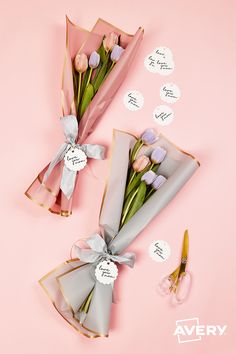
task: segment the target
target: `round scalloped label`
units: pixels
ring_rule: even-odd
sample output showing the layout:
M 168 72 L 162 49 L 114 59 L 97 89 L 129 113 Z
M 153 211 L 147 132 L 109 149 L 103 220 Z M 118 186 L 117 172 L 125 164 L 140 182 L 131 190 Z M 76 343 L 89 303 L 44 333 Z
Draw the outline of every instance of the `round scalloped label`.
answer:
M 153 118 L 159 125 L 164 126 L 168 125 L 173 121 L 174 117 L 174 112 L 171 107 L 164 105 L 158 105 L 153 112 Z
M 155 240 L 157 241 L 153 241 L 149 247 L 149 255 L 151 258 L 152 259 L 157 262 L 162 262 L 166 261 L 169 257 L 171 252 L 169 244 L 165 241 L 161 240 Z
M 144 64 L 147 70 L 152 73 L 157 73 L 164 76 L 169 75 L 173 72 L 175 65 L 173 60 L 172 57 L 167 56 L 167 57 L 160 54 L 158 54 L 155 52 L 148 55 L 147 55 L 144 61 Z
M 64 159 L 65 166 L 70 170 L 73 171 L 79 171 L 83 169 L 87 164 L 87 157 L 83 150 L 76 147 L 71 147 L 66 153 Z
M 160 89 L 160 97 L 164 102 L 169 103 L 174 103 L 178 101 L 181 95 L 179 87 L 176 84 L 172 83 L 167 83 L 163 85 L 162 85 Z
M 127 92 L 126 92 L 125 96 L 124 94 L 123 102 L 126 108 L 132 111 L 136 111 L 141 109 L 143 107 L 144 103 L 144 98 L 142 94 L 139 91 L 135 90 L 131 90 Z
M 107 285 L 113 283 L 116 279 L 118 275 L 118 269 L 116 265 L 113 261 L 109 260 L 104 260 L 99 263 L 98 264 L 95 269 L 95 276 L 98 281 L 103 284 Z

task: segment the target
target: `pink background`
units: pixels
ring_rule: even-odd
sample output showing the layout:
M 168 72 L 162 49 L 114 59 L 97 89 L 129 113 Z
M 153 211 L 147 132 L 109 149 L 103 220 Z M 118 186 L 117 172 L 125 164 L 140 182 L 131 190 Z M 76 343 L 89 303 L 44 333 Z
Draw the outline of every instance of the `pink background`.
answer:
M 2 206 L 1 237 L 1 280 L 0 347 L 2 353 L 43 354 L 88 353 L 116 354 L 132 352 L 138 354 L 206 353 L 231 354 L 235 353 L 235 234 L 235 160 L 233 156 L 236 146 L 235 131 L 236 127 L 234 114 L 236 73 L 235 24 L 236 3 L 232 0 L 189 1 L 185 0 L 166 1 L 150 0 L 132 2 L 121 0 L 117 2 L 105 0 L 81 2 L 77 0 L 45 1 L 15 1 L 9 0 L 0 4 L 1 22 L 1 126 Z M 58 315 L 37 283 L 39 278 L 69 257 L 70 247 L 77 238 L 88 236 L 97 229 L 100 204 L 108 168 L 108 161 L 92 162 L 89 169 L 81 173 L 73 215 L 69 219 L 53 215 L 29 201 L 23 194 L 27 187 L 56 151 L 63 139 L 58 119 L 60 114 L 60 86 L 65 43 L 65 14 L 81 26 L 91 28 L 99 16 L 132 34 L 141 25 L 146 29 L 142 46 L 125 82 L 89 141 L 111 145 L 112 127 L 140 134 L 145 127 L 156 126 L 152 118 L 152 112 L 156 105 L 160 104 L 159 89 L 162 84 L 171 81 L 179 85 L 183 96 L 173 107 L 176 117 L 172 124 L 160 130 L 178 145 L 197 156 L 202 166 L 169 206 L 154 220 L 130 247 L 138 255 L 134 271 L 124 267 L 117 284 L 118 304 L 113 306 L 110 335 L 108 339 L 90 340 L 78 334 Z M 179 260 L 182 238 L 185 227 L 190 229 L 190 258 L 189 267 L 194 279 L 191 295 L 186 303 L 176 308 L 171 307 L 167 298 L 160 297 L 156 292 L 155 287 L 159 279 L 173 270 Z M 201 341 L 182 344 L 173 336 L 175 321 L 199 316 L 200 324 L 227 324 L 226 334 L 221 337 L 203 337 Z M 159 45 L 169 46 L 174 54 L 176 68 L 171 76 L 165 77 L 149 73 L 143 66 L 144 57 Z M 169 242 L 172 252 L 170 259 L 162 264 L 155 263 L 148 256 L 148 246 L 154 239 L 163 239 Z M 124 93 L 130 89 L 140 90 L 145 97 L 145 106 L 140 112 L 129 112 L 122 103 Z

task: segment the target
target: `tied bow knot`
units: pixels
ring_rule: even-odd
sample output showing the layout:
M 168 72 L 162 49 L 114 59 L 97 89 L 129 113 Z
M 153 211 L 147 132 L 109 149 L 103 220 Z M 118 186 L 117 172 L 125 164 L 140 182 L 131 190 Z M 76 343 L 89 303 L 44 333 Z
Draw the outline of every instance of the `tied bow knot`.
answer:
M 86 263 L 97 263 L 104 259 L 108 259 L 114 262 L 121 264 L 125 264 L 131 268 L 134 266 L 135 258 L 135 254 L 130 252 L 125 253 L 120 255 L 115 255 L 111 253 L 103 237 L 99 234 L 94 234 L 85 241 L 89 248 L 83 248 L 77 245 L 74 246 L 76 255 L 80 260 Z
M 103 146 L 94 144 L 76 144 L 76 140 L 78 135 L 78 122 L 76 117 L 72 115 L 61 117 L 61 121 L 65 137 L 66 137 L 66 142 L 61 146 L 53 160 L 50 163 L 47 170 L 44 175 L 43 184 L 48 179 L 54 168 L 58 163 L 64 159 L 65 155 L 72 147 L 81 149 L 85 153 L 86 157 L 96 159 L 104 159 L 105 149 Z M 73 193 L 76 179 L 77 171 L 73 171 L 67 168 L 64 163 L 61 179 L 60 187 L 62 191 L 69 200 Z

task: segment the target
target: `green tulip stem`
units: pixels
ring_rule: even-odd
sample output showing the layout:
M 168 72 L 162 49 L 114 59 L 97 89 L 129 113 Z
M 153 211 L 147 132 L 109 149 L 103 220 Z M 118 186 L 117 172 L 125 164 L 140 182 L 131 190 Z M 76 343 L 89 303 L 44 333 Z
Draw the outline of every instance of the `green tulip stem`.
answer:
M 90 82 L 91 77 L 93 69 L 94 68 L 90 67 L 89 74 L 86 85 L 86 88 Z
M 80 98 L 81 92 L 81 88 L 82 74 L 83 73 L 79 72 L 79 79 L 78 86 L 77 101 L 77 113 L 79 109 Z
M 157 191 L 152 187 L 148 193 L 145 198 L 145 203 L 153 193 L 155 191 Z
M 133 170 L 130 177 L 128 184 L 129 185 L 132 181 L 134 178 L 136 174 L 136 171 Z

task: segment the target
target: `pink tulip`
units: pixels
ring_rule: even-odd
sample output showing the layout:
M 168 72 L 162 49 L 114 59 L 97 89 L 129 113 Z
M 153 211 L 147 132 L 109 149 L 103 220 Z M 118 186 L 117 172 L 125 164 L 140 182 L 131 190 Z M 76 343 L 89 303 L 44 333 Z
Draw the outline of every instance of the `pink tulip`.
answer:
M 107 51 L 105 52 L 111 51 L 118 42 L 118 37 L 116 33 L 112 32 L 110 33 L 104 38 L 103 43 L 104 49 Z
M 150 162 L 149 158 L 147 156 L 143 155 L 139 157 L 134 161 L 132 166 L 134 171 L 136 172 L 140 172 L 143 171 L 144 168 L 147 167 Z
M 76 71 L 80 73 L 84 73 L 87 70 L 88 66 L 88 59 L 86 55 L 87 54 L 81 53 L 82 54 L 78 53 L 77 54 L 75 58 L 74 63 L 74 64 Z

